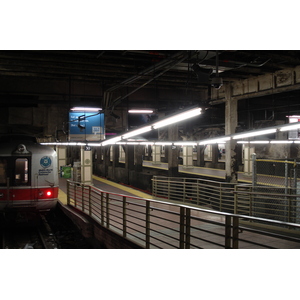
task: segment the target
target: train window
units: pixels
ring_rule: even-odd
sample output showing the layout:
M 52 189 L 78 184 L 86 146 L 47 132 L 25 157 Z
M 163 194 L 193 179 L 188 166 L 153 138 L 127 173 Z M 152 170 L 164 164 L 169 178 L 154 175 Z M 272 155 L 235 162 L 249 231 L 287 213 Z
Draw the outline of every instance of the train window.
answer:
M 6 159 L 0 159 L 0 185 L 5 185 L 7 182 L 7 163 Z
M 28 181 L 28 159 L 26 158 L 17 158 L 15 162 L 15 184 L 18 185 L 27 185 Z

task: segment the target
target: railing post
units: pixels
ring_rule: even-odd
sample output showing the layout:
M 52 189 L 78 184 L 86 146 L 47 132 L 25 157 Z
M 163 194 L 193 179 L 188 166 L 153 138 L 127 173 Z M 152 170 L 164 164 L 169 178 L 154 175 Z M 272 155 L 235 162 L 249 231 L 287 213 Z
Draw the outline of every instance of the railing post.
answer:
M 219 186 L 219 196 L 220 194 L 219 201 L 220 205 L 219 206 L 219 210 L 221 213 L 222 209 L 222 183 L 220 183 Z
M 123 237 L 125 238 L 127 234 L 126 229 L 126 224 L 127 226 L 126 221 L 126 198 L 127 197 L 123 196 Z
M 150 247 L 150 201 L 146 201 L 146 242 L 145 240 L 146 244 L 146 249 L 149 249 Z
M 235 216 L 233 216 L 233 234 L 232 238 L 233 236 L 232 247 L 234 249 L 238 249 L 239 245 L 238 247 L 239 235 L 239 217 Z
M 81 185 L 82 189 L 82 210 L 84 213 L 84 184 Z
M 191 210 L 190 208 L 186 208 L 186 222 L 185 229 L 186 227 L 185 238 L 185 247 L 186 249 L 190 249 L 190 237 L 191 221 Z
M 74 206 L 77 207 L 77 192 L 76 194 L 77 190 L 77 184 L 74 184 Z
M 156 181 L 155 180 L 156 176 L 153 176 L 152 181 L 152 195 L 155 196 L 156 196 Z
M 183 202 L 186 202 L 186 180 L 184 177 L 183 182 Z
M 92 214 L 92 208 L 91 193 L 91 186 L 89 186 L 89 195 L 88 193 L 89 197 L 88 195 L 89 201 L 89 216 L 93 215 Z
M 180 232 L 179 243 L 179 247 L 180 249 L 184 249 L 185 242 L 184 240 L 185 234 L 184 230 L 185 232 L 185 209 L 184 207 L 180 207 Z
M 252 188 L 254 187 L 250 187 L 250 190 L 249 203 L 250 201 L 249 206 L 249 216 L 252 216 L 253 214 L 253 195 L 252 193 L 254 189 Z
M 199 193 L 200 195 L 199 190 L 199 183 L 197 179 L 196 183 L 197 187 L 197 205 L 199 205 Z
M 101 197 L 100 201 L 101 209 L 101 225 L 104 226 L 104 192 L 101 192 Z
M 288 202 L 288 222 L 291 222 L 291 217 L 292 213 L 291 211 L 292 203 L 291 205 L 292 199 L 292 190 L 290 187 L 289 191 Z
M 252 185 L 255 186 L 257 185 L 257 166 L 256 157 L 256 153 L 253 153 L 252 156 Z
M 238 208 L 238 197 L 237 188 L 237 184 L 234 184 L 234 214 L 237 214 Z
M 67 205 L 70 205 L 70 182 L 71 181 L 67 180 Z
M 231 247 L 231 216 L 226 215 L 225 218 L 225 249 L 230 249 Z
M 106 193 L 106 228 L 109 228 L 109 193 Z

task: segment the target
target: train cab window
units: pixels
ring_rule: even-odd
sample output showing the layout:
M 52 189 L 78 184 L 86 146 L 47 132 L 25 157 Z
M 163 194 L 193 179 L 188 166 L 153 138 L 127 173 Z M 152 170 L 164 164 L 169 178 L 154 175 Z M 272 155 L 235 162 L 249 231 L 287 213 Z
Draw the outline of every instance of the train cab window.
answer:
M 0 159 L 0 185 L 5 185 L 7 182 L 7 163 L 6 159 Z
M 15 185 L 27 185 L 28 181 L 28 159 L 26 158 L 17 158 L 15 161 Z

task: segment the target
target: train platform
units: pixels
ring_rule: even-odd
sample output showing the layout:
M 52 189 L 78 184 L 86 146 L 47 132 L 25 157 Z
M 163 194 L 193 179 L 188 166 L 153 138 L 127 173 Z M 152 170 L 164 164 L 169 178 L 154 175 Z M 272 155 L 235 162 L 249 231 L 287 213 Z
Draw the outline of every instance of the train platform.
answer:
M 146 193 L 137 189 L 132 188 L 122 184 L 119 184 L 101 177 L 93 175 L 93 185 L 98 188 L 105 191 L 116 194 L 120 194 L 128 196 L 133 196 L 142 198 L 153 199 L 157 199 L 159 198 L 155 198 L 150 194 Z M 59 191 L 59 195 L 58 197 L 60 202 L 65 205 L 67 204 L 67 179 L 63 178 L 59 178 L 59 184 L 60 188 Z
M 179 172 L 184 178 L 184 174 L 188 174 L 200 176 L 207 177 L 207 179 L 218 179 L 225 180 L 226 176 L 226 171 L 222 169 L 209 168 L 205 167 L 195 167 L 197 166 L 189 167 L 185 167 L 182 165 L 178 165 Z M 276 186 L 280 187 L 285 186 L 285 178 L 280 176 L 273 176 L 258 174 L 257 177 L 257 184 Z M 151 161 L 143 161 L 143 167 L 160 169 L 163 170 L 168 170 L 168 163 L 154 163 Z M 238 172 L 238 183 L 252 183 L 252 176 L 248 175 L 243 172 Z

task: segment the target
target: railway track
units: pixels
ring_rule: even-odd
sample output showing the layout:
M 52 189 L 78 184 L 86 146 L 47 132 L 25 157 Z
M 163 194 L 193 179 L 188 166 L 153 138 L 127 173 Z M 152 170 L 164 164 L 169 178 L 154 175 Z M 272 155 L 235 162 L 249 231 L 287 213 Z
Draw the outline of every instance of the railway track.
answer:
M 39 225 L 23 224 L 18 224 L 14 226 L 7 226 L 1 229 L 1 239 L 2 249 L 57 249 L 58 247 L 57 242 L 53 233 L 44 216 L 39 216 L 41 221 Z
M 21 221 L 16 217 L 8 222 L 3 222 L 3 217 L 0 226 L 0 248 L 5 249 L 86 249 L 93 248 L 81 235 L 76 227 L 60 210 L 56 209 L 56 210 L 46 215 L 40 214 L 33 218 L 25 218 Z

